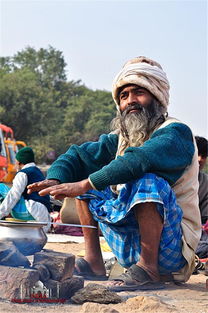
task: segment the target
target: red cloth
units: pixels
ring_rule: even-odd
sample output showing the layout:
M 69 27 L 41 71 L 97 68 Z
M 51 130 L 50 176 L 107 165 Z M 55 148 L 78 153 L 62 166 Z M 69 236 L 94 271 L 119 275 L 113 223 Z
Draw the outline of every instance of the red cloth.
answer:
M 54 233 L 58 234 L 62 234 L 74 236 L 83 236 L 82 228 L 80 227 L 72 226 L 54 225 L 53 224 Z M 60 213 L 58 212 L 53 212 L 50 214 L 53 220 L 53 222 L 62 223 L 61 219 L 60 218 Z
M 202 224 L 202 228 L 208 235 L 208 220 L 203 226 Z

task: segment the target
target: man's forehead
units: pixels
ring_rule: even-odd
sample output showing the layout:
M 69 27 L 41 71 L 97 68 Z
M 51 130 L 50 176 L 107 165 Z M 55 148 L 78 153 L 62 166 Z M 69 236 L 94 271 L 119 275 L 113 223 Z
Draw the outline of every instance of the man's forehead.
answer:
M 120 96 L 121 92 L 122 92 L 129 88 L 133 88 L 134 90 L 134 88 L 139 89 L 143 89 L 147 90 L 145 88 L 135 84 L 126 84 L 128 85 L 123 85 L 125 86 L 120 87 L 119 94 Z

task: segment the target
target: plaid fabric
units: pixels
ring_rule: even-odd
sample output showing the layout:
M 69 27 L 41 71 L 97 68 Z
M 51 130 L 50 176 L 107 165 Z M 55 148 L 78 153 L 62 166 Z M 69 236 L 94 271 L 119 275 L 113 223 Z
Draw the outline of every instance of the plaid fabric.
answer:
M 121 265 L 127 268 L 139 261 L 141 249 L 140 246 L 140 236 L 137 222 L 132 209 L 136 204 L 147 202 L 153 202 L 157 204 L 157 209 L 163 220 L 164 224 L 160 243 L 158 265 L 161 274 L 170 273 L 178 270 L 184 266 L 186 262 L 182 254 L 182 245 L 181 236 L 182 238 L 181 222 L 183 214 L 181 208 L 177 205 L 175 195 L 168 183 L 164 179 L 150 173 L 143 176 L 142 178 L 126 184 L 122 188 L 119 195 L 113 193 L 109 187 L 102 191 L 91 190 L 85 194 L 76 198 L 83 200 L 89 198 L 89 208 L 95 220 L 97 220 L 104 237 Z

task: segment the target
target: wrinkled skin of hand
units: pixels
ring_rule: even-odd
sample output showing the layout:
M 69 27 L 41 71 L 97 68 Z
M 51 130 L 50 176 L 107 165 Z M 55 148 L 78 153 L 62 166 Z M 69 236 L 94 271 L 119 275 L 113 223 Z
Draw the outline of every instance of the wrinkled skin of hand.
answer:
M 27 188 L 28 189 L 27 193 L 30 194 L 33 192 L 37 191 L 38 192 L 49 187 L 60 184 L 61 183 L 57 180 L 46 180 L 38 182 L 28 185 Z
M 88 179 L 86 179 L 78 182 L 68 183 L 58 184 L 45 188 L 41 188 L 41 190 L 39 193 L 40 196 L 43 196 L 48 194 L 54 197 L 54 199 L 61 200 L 62 200 L 66 197 L 75 197 L 82 194 L 86 192 L 90 189 L 92 189 L 92 187 Z

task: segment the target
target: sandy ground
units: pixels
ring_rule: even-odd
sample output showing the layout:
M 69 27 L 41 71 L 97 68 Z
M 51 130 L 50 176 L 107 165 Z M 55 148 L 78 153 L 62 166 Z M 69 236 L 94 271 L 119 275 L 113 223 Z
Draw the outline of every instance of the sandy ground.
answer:
M 185 313 L 208 313 L 208 289 L 206 289 L 206 281 L 208 277 L 201 273 L 197 275 L 192 275 L 188 282 L 179 286 L 172 283 L 168 284 L 166 289 L 162 290 L 150 291 L 120 292 L 119 295 L 125 300 L 120 304 L 112 304 L 106 305 L 85 303 L 84 305 L 73 305 L 69 302 L 64 304 L 41 304 L 37 303 L 33 304 L 15 304 L 8 301 L 0 300 L 0 313 L 5 312 L 14 312 L 18 313 L 22 312 L 31 313 L 41 312 L 58 313 L 79 313 L 94 313 L 92 312 L 101 313 L 135 313 L 139 312 L 164 313 L 170 312 Z M 72 253 L 76 256 L 84 247 L 84 243 L 47 243 L 45 247 L 56 251 Z M 85 281 L 85 285 L 90 282 Z

